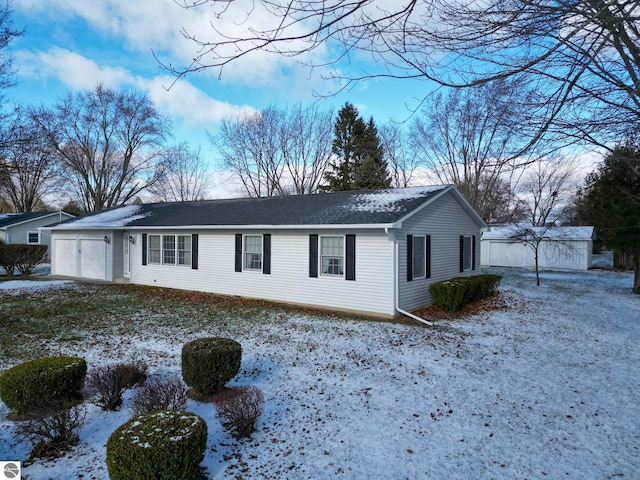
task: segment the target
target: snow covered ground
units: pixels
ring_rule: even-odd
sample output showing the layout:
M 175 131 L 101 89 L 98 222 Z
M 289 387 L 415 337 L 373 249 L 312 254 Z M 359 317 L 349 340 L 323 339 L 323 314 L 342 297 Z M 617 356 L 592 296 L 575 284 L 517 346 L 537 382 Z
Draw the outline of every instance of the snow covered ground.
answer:
M 209 434 L 205 465 L 210 478 L 367 479 L 409 479 L 570 478 L 575 479 L 640 478 L 640 296 L 631 294 L 631 274 L 600 270 L 576 273 L 542 272 L 542 286 L 536 287 L 534 273 L 520 270 L 493 270 L 505 276 L 500 290 L 513 307 L 455 320 L 441 320 L 435 328 L 319 318 L 275 312 L 279 321 L 259 321 L 250 329 L 235 329 L 221 320 L 220 326 L 196 332 L 164 327 L 143 330 L 134 338 L 88 339 L 63 352 L 83 355 L 92 366 L 130 357 L 147 359 L 152 376 L 180 376 L 180 346 L 197 336 L 227 334 L 243 344 L 242 371 L 230 384 L 259 386 L 265 395 L 265 411 L 251 440 L 236 442 L 222 429 L 215 416 L 214 405 L 189 402 L 188 409 L 202 416 L 208 422 Z M 130 392 L 121 411 L 104 413 L 90 403 L 80 443 L 67 457 L 54 461 L 37 461 L 22 469 L 29 479 L 107 479 L 104 443 L 113 430 L 130 417 Z M 7 408 L 0 402 L 0 460 L 25 460 L 30 446 L 15 443 Z M 55 288 L 71 288 L 66 283 Z

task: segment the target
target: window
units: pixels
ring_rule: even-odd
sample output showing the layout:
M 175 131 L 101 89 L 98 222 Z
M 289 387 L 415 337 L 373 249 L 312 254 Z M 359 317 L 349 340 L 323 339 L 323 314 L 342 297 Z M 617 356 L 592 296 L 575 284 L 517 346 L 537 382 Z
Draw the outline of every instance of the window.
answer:
M 190 266 L 192 257 L 192 239 L 190 235 L 177 235 L 177 248 L 178 256 L 177 254 L 178 265 Z
M 40 236 L 38 231 L 31 231 L 27 232 L 27 243 L 30 244 L 39 244 L 40 242 Z
M 148 235 L 147 259 L 149 264 L 177 265 L 184 266 L 191 266 L 192 262 L 193 239 L 191 235 Z
M 162 235 L 162 263 L 165 265 L 176 265 L 176 239 L 174 235 Z
M 148 264 L 161 264 L 161 244 L 160 235 L 148 235 Z
M 460 272 L 472 270 L 475 268 L 473 256 L 474 256 L 474 237 L 470 236 L 461 236 L 460 239 Z
M 321 275 L 334 276 L 342 276 L 344 273 L 344 238 L 341 236 L 324 236 L 320 238 L 320 257 Z
M 425 277 L 426 257 L 426 236 L 413 236 L 413 240 L 412 271 L 412 279 L 423 278 Z
M 244 270 L 262 270 L 262 235 L 246 235 L 244 238 Z

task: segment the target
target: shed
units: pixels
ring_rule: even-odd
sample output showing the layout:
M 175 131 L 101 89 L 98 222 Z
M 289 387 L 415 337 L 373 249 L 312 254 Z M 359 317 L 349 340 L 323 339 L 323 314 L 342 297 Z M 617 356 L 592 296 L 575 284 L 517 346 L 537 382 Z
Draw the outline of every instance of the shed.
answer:
M 52 230 L 53 245 L 52 274 L 57 275 L 209 292 L 356 312 L 389 317 L 431 304 L 429 284 L 456 276 L 466 276 L 479 273 L 480 233 L 487 226 L 453 185 L 371 191 L 354 191 L 305 195 L 129 205 L 81 217 L 55 226 Z
M 4 213 L 0 214 L 0 242 L 8 244 L 42 244 L 48 246 L 47 258 L 50 258 L 51 245 L 50 234 L 47 230 L 39 230 L 43 227 L 47 227 L 54 224 L 75 217 L 65 212 L 60 211 L 56 212 L 39 212 L 17 213 Z
M 540 227 L 523 224 L 511 224 L 507 225 L 492 225 L 489 231 L 485 231 L 482 235 L 481 246 L 481 262 L 483 266 L 535 268 L 535 251 L 531 241 L 535 238 L 539 240 L 538 257 L 540 269 L 583 270 L 591 269 L 594 231 L 594 226 L 562 226 Z

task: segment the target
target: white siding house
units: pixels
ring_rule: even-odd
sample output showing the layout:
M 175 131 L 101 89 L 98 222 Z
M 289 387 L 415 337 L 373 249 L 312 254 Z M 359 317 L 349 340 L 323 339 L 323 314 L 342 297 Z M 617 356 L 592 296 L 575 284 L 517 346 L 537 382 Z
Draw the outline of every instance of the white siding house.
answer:
M 124 206 L 63 223 L 53 229 L 52 275 L 57 275 L 209 292 L 357 312 L 389 317 L 430 304 L 429 283 L 453 277 L 479 273 L 480 233 L 487 226 L 452 185 L 365 192 L 342 192 L 327 194 Z
M 517 267 L 524 268 L 535 268 L 535 250 L 533 245 L 539 241 L 538 254 L 539 269 L 578 270 L 586 270 L 592 267 L 592 258 L 594 227 L 590 226 L 534 227 L 530 225 L 497 225 L 482 234 L 481 257 L 483 266 Z M 534 232 L 527 236 L 526 232 Z

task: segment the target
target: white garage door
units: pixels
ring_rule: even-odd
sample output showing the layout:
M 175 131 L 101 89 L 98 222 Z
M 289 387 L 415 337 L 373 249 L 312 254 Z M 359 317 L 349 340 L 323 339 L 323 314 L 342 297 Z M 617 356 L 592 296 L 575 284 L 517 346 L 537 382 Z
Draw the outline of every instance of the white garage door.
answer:
M 490 266 L 523 267 L 523 245 L 518 242 L 490 242 L 490 247 L 489 251 L 490 259 Z
M 57 275 L 70 276 L 77 276 L 77 243 L 76 239 L 55 239 L 54 244 L 53 273 Z
M 83 278 L 100 279 L 102 280 L 106 279 L 106 253 L 105 242 L 101 239 L 79 239 L 79 261 L 80 267 L 79 276 Z

